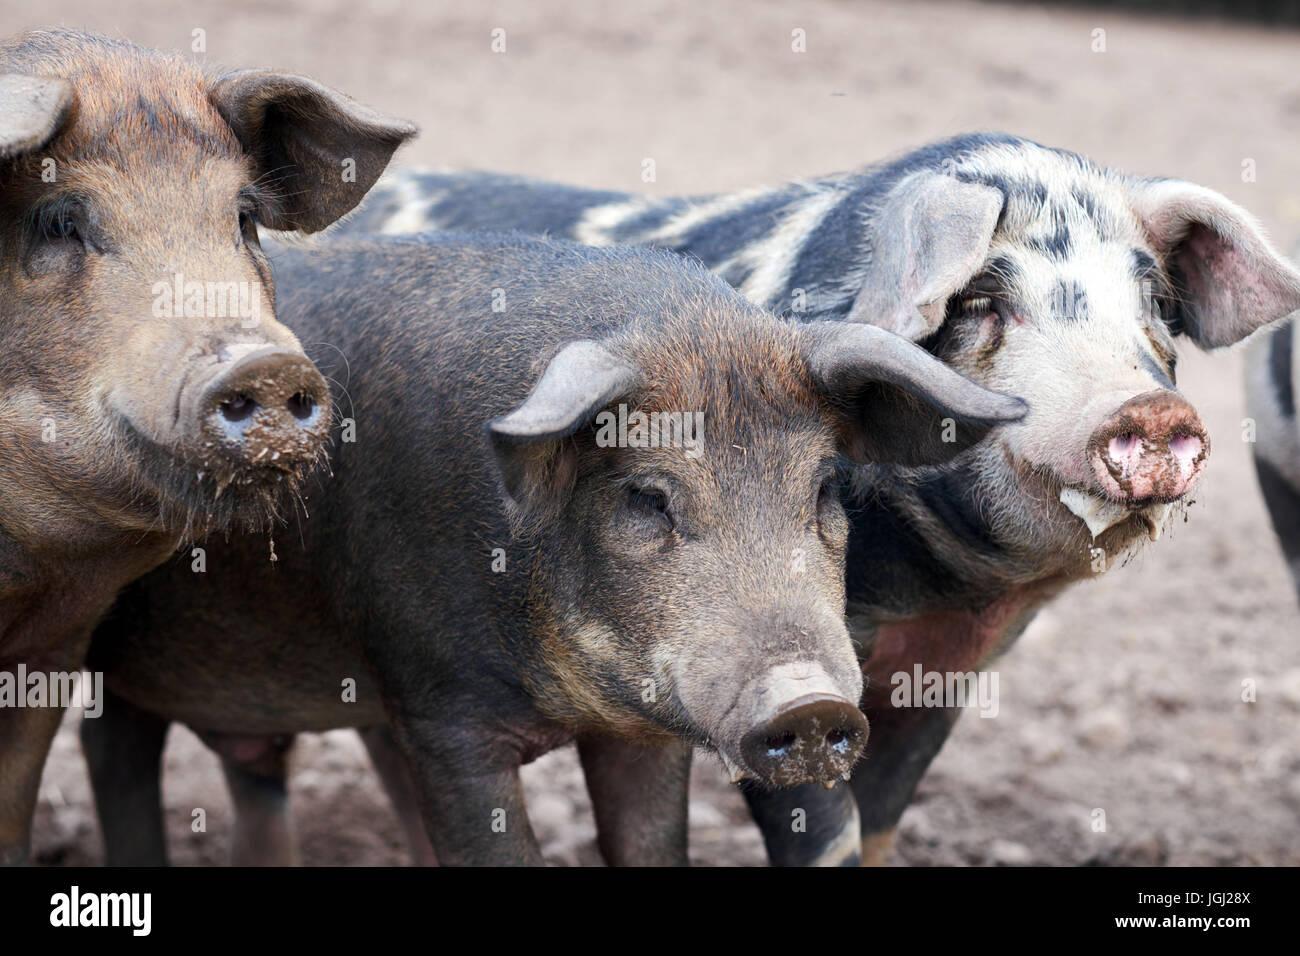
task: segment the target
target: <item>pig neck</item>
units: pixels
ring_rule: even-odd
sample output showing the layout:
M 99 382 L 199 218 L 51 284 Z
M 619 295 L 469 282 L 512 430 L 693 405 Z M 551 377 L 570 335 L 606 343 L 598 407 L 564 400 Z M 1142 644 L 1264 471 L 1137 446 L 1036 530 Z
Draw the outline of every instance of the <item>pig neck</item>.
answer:
M 125 489 L 77 467 L 75 462 L 33 454 L 32 448 L 20 444 L 0 443 L 0 667 L 22 660 L 34 663 L 44 660 L 78 667 L 91 629 L 124 585 L 162 562 L 179 544 L 177 534 L 144 530 L 142 519 L 115 503 L 131 501 Z
M 178 544 L 172 535 L 132 535 L 100 549 L 66 553 L 51 549 L 39 552 L 17 540 L 8 530 L 0 526 L 0 667 L 9 667 L 22 660 L 31 666 L 68 669 L 80 667 L 92 628 L 125 585 L 164 561 Z
M 1074 558 L 1044 559 L 1052 549 L 1018 550 L 1013 543 L 1000 539 L 987 519 L 979 476 L 965 458 L 947 468 L 905 478 L 884 469 L 859 469 L 849 506 L 851 525 L 847 562 L 846 594 L 858 629 L 948 612 L 1011 619 L 1036 609 L 1085 573 L 1086 566 Z

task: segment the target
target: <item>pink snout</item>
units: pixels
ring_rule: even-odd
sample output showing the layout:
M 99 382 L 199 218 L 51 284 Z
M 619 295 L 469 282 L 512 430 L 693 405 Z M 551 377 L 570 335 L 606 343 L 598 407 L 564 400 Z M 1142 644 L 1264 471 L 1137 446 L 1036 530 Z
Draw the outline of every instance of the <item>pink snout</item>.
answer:
M 1126 402 L 1095 430 L 1089 441 L 1088 450 L 1093 469 L 1107 497 L 1122 503 L 1172 502 L 1189 492 L 1199 478 L 1209 454 L 1209 437 L 1194 408 L 1176 393 L 1161 389 L 1141 394 Z

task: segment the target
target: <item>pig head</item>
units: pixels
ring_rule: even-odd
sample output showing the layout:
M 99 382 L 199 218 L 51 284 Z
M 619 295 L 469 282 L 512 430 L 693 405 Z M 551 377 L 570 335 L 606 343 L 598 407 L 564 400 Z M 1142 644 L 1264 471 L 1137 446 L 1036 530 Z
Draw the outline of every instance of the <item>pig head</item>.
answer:
M 270 266 L 259 248 L 257 226 L 313 233 L 354 207 L 413 128 L 381 117 L 305 77 L 251 70 L 210 78 L 181 58 L 66 30 L 27 34 L 0 44 L 0 305 L 5 331 L 0 340 L 0 478 L 5 526 L 20 537 L 56 532 L 60 522 L 77 517 L 81 532 L 102 523 L 112 530 L 183 530 L 264 521 L 320 453 L 329 420 L 329 391 L 291 332 L 276 320 Z
M 527 401 L 489 426 L 515 525 L 542 545 L 538 591 L 550 593 L 556 628 L 543 658 L 566 700 L 581 702 L 566 722 L 636 734 L 674 732 L 716 750 L 736 780 L 752 778 L 772 787 L 844 778 L 866 743 L 867 723 L 857 708 L 863 678 L 845 624 L 844 563 L 848 524 L 838 489 L 849 461 L 897 461 L 912 465 L 941 463 L 969 446 L 993 424 L 1022 417 L 1021 401 L 980 388 L 901 338 L 867 326 L 834 323 L 790 324 L 769 320 L 742 335 L 734 325 L 692 316 L 664 336 L 627 335 L 570 343 L 553 357 Z M 685 421 L 689 440 L 675 444 L 617 431 L 624 419 L 664 433 L 682 433 L 664 422 Z
M 1001 429 L 969 460 L 996 539 L 1021 555 L 1027 574 L 1038 577 L 1063 549 L 1081 560 L 1094 545 L 1113 553 L 1160 534 L 1172 506 L 1185 502 L 1204 471 L 1211 444 L 1203 422 L 1175 387 L 1176 342 L 1184 337 L 1207 350 L 1229 345 L 1300 306 L 1300 274 L 1274 251 L 1249 215 L 1212 190 L 1181 181 L 1133 179 L 1067 153 L 1017 142 L 981 150 L 902 179 L 890 192 L 873 225 L 872 256 L 850 318 L 875 323 L 906 336 L 981 383 L 1021 394 L 1033 409 L 1024 420 Z

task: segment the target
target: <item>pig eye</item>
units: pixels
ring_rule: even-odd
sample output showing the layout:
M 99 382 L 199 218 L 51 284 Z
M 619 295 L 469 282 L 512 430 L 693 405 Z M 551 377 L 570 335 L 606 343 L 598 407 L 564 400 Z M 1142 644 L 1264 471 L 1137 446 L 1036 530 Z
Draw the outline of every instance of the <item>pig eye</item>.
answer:
M 816 503 L 818 524 L 822 523 L 838 514 L 841 498 L 841 484 L 834 476 L 824 480 L 819 488 Z
M 42 220 L 40 227 L 40 239 L 47 243 L 82 243 L 80 230 L 75 220 L 70 217 L 54 217 Z
M 255 220 L 252 214 L 246 211 L 241 211 L 239 215 L 239 228 L 241 236 L 245 244 L 256 248 L 260 248 L 260 241 Z
M 966 296 L 960 303 L 960 314 L 975 317 L 982 316 L 993 311 L 993 301 L 990 296 L 982 295 Z
M 84 205 L 78 198 L 64 197 L 42 205 L 33 210 L 30 221 L 29 234 L 33 246 L 38 249 L 43 248 L 48 252 L 57 251 L 76 251 L 87 247 L 84 225 L 87 219 Z
M 839 491 L 838 482 L 832 478 L 827 478 L 821 485 L 818 492 L 817 504 L 819 511 L 835 503 L 839 497 Z
M 628 506 L 630 510 L 640 514 L 656 518 L 665 522 L 671 529 L 673 522 L 668 510 L 669 504 L 667 494 L 658 489 L 631 488 L 628 495 Z

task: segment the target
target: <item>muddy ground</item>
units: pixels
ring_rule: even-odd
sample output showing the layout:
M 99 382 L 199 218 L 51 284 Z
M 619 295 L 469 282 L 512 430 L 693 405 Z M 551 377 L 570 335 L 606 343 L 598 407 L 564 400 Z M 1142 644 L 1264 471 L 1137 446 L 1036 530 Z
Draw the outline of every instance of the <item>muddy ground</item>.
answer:
M 642 0 L 637 3 L 236 0 L 191 4 L 162 0 L 78 0 L 40 4 L 0 0 L 2 32 L 56 23 L 118 34 L 151 45 L 187 50 L 194 29 L 206 30 L 206 61 L 237 66 L 272 66 L 306 72 L 385 110 L 418 120 L 425 132 L 401 160 L 493 169 L 655 194 L 731 189 L 852 167 L 926 140 L 974 128 L 999 128 L 1076 150 L 1135 172 L 1183 176 L 1220 190 L 1256 213 L 1286 249 L 1300 238 L 1300 34 L 1287 30 L 986 3 Z M 895 862 L 915 864 L 1298 864 L 1300 854 L 1300 618 L 1241 438 L 1240 354 L 1204 355 L 1188 350 L 1181 356 L 1182 387 L 1205 416 L 1214 444 L 1212 462 L 1187 523 L 1132 562 L 1068 593 L 1043 613 L 1001 665 L 1001 712 L 994 720 L 965 716 L 903 819 Z M 399 864 L 408 860 L 396 825 L 353 733 L 303 738 L 292 783 L 304 861 L 311 864 Z M 174 863 L 220 863 L 228 853 L 229 803 L 214 759 L 184 729 L 176 729 L 167 750 L 165 795 Z M 103 857 L 71 713 L 45 772 L 35 830 L 35 857 L 45 863 L 97 863 Z M 596 862 L 592 823 L 575 756 L 566 749 L 525 769 L 530 813 L 549 860 L 562 864 Z M 759 864 L 759 837 L 714 760 L 697 762 L 692 802 L 692 855 L 701 864 Z M 194 807 L 208 810 L 207 833 L 189 832 Z M 506 29 L 506 53 L 490 52 L 490 30 Z M 1257 703 L 1239 700 L 1244 679 L 1258 682 Z M 653 157 L 658 181 L 641 183 L 641 162 Z M 791 32 L 806 30 L 807 53 L 792 53 Z M 1088 827 L 1095 807 L 1106 810 L 1106 833 Z M 1246 160 L 1253 160 L 1255 182 L 1242 181 Z

